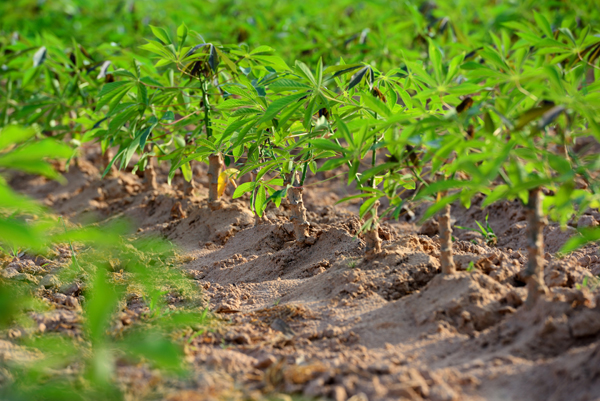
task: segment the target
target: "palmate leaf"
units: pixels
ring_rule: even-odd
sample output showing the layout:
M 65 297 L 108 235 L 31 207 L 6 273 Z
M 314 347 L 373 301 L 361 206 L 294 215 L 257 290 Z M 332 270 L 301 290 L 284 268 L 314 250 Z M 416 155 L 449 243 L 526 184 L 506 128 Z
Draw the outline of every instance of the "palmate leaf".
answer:
M 288 106 L 296 102 L 302 98 L 307 96 L 307 92 L 291 95 L 281 98 L 277 99 L 270 104 L 269 105 L 262 118 L 258 121 L 257 125 L 267 122 L 271 120 L 281 111 Z
M 268 88 L 274 92 L 278 92 L 294 90 L 307 90 L 312 88 L 311 86 L 301 82 L 290 79 L 280 79 L 268 85 Z
M 314 87 L 318 87 L 317 80 L 316 82 L 315 78 L 310 70 L 310 68 L 304 63 L 300 61 L 296 61 L 296 72 L 303 77 L 309 81 Z
M 391 115 L 391 111 L 388 106 L 376 97 L 369 93 L 363 92 L 361 94 L 361 98 L 366 105 L 368 107 L 372 110 L 378 113 L 379 115 L 387 117 Z
M 127 81 L 117 81 L 119 82 L 115 82 L 109 83 L 103 86 L 101 90 L 98 94 L 98 97 L 101 98 L 108 94 L 117 90 L 120 88 L 122 88 L 127 85 L 133 85 L 131 82 Z
M 230 110 L 242 107 L 251 107 L 256 106 L 256 102 L 242 99 L 229 99 L 224 102 L 217 105 L 218 108 L 222 110 Z
M 178 49 L 182 49 L 186 39 L 188 35 L 188 29 L 184 22 L 178 27 L 177 31 L 178 47 Z
M 150 25 L 150 27 L 155 37 L 161 41 L 163 45 L 167 45 L 171 43 L 172 43 L 168 33 L 163 28 L 157 27 Z

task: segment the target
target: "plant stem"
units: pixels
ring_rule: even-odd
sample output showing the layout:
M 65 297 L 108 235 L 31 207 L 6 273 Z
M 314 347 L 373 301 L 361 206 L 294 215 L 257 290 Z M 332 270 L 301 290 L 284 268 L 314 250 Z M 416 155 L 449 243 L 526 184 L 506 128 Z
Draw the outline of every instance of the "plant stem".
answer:
M 308 164 L 309 163 L 308 161 L 310 158 L 310 152 L 308 152 L 304 162 L 302 171 L 301 178 L 299 184 L 301 187 L 305 184 L 304 183 L 306 176 Z
M 524 275 L 526 279 L 528 290 L 528 296 L 525 304 L 529 308 L 533 307 L 537 302 L 541 296 L 546 295 L 548 291 L 544 282 L 544 259 L 543 232 L 544 222 L 542 214 L 541 188 L 530 189 L 527 210 L 528 232 L 528 261 Z
M 218 183 L 223 161 L 222 157 L 220 153 L 216 153 L 209 156 L 209 167 L 208 171 L 209 181 L 209 195 L 208 199 L 209 203 L 213 203 L 218 201 L 219 197 L 218 190 Z
M 365 252 L 367 256 L 372 256 L 380 252 L 381 252 L 381 247 L 382 241 L 379 236 L 378 231 L 379 228 L 378 215 L 377 213 L 380 202 L 377 200 L 374 204 L 370 212 L 373 220 L 370 229 L 366 231 L 364 235 L 366 246 L 366 250 Z
M 146 166 L 144 170 L 144 181 L 146 190 L 157 190 L 156 173 L 153 164 L 153 160 L 151 156 L 147 156 L 147 162 Z M 146 152 L 151 153 L 152 147 L 149 143 L 146 147 Z
M 290 220 L 294 227 L 294 233 L 297 242 L 301 244 L 307 243 L 309 244 L 314 243 L 314 238 L 309 236 L 309 227 L 310 225 L 306 218 L 306 209 L 303 204 L 302 194 L 303 188 L 302 186 L 296 186 L 297 178 L 297 173 L 293 172 L 290 178 L 290 186 L 287 191 L 287 198 L 290 205 Z
M 207 138 L 211 138 L 212 132 L 210 118 L 210 107 L 208 95 L 207 90 L 207 82 L 203 81 L 201 86 L 203 103 L 204 107 L 204 122 Z
M 447 204 L 442 210 L 439 220 L 441 254 L 440 258 L 441 264 L 441 270 L 443 274 L 454 274 L 456 270 L 455 265 L 453 260 L 452 243 L 451 213 L 451 205 Z M 444 194 L 441 196 L 445 196 L 445 192 Z
M 373 147 L 372 152 L 372 158 L 371 163 L 372 167 L 375 167 L 376 161 L 376 151 L 375 146 L 377 145 L 378 141 L 377 135 L 375 135 L 372 147 Z M 373 176 L 370 180 L 370 181 L 369 185 L 373 188 L 375 188 L 376 187 L 375 182 L 375 176 Z

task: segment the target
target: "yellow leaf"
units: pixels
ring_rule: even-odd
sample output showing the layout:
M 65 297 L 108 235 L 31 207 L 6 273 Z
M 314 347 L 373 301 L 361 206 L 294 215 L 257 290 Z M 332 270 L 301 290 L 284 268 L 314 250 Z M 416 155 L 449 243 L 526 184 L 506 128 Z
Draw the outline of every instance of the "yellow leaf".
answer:
M 219 175 L 218 182 L 218 195 L 220 198 L 223 194 L 225 190 L 228 180 L 228 176 L 226 172 L 224 171 Z

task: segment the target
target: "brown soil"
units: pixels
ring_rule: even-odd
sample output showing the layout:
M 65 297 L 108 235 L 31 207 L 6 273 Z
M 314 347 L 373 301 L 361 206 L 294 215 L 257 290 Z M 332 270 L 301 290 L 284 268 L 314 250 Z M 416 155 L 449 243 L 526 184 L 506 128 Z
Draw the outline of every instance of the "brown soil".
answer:
M 280 209 L 268 207 L 265 220 L 256 222 L 245 197 L 231 202 L 226 194 L 218 209 L 207 204 L 208 182 L 205 166 L 195 166 L 196 188 L 192 196 L 184 196 L 185 186 L 180 176 L 168 187 L 162 166 L 157 167 L 158 190 L 144 191 L 142 178 L 125 172 L 100 180 L 98 153 L 94 162 L 84 160 L 64 174 L 68 182 L 65 186 L 39 178 L 16 177 L 11 185 L 43 202 L 72 221 L 110 220 L 123 215 L 134 222 L 140 233 L 159 233 L 180 246 L 188 275 L 203 288 L 213 312 L 223 321 L 217 329 L 195 337 L 186 348 L 187 359 L 195 368 L 195 388 L 172 390 L 169 400 L 199 400 L 219 398 L 256 397 L 279 392 L 342 400 L 426 399 L 431 400 L 600 400 L 600 290 L 580 287 L 585 277 L 600 275 L 600 258 L 594 245 L 560 258 L 556 253 L 574 231 L 549 224 L 544 230 L 546 255 L 545 280 L 552 294 L 529 311 L 522 306 L 526 293 L 521 273 L 526 263 L 525 210 L 517 203 L 503 202 L 482 210 L 477 199 L 470 210 L 452 207 L 452 225 L 475 227 L 475 221 L 483 222 L 486 215 L 498 238 L 497 247 L 487 246 L 481 235 L 453 227 L 456 275 L 440 275 L 440 244 L 435 220 L 420 227 L 408 222 L 388 222 L 379 227 L 384 250 L 375 257 L 364 258 L 365 247 L 354 205 L 343 207 L 333 205 L 347 190 L 335 180 L 304 188 L 304 197 L 313 245 L 294 242 L 294 226 L 289 220 L 290 208 L 285 199 Z M 75 331 L 80 324 L 79 287 L 70 284 L 51 291 L 52 301 L 61 306 L 52 315 L 35 317 L 47 331 Z M 159 380 L 151 370 L 123 366 L 120 380 L 140 395 Z M 30 260 L 3 267 L 2 275 L 22 275 L 21 279 L 42 280 L 52 289 L 51 271 L 40 271 L 42 264 Z M 21 358 L 33 358 L 29 353 L 6 341 L 0 341 L 0 357 L 11 350 Z M 600 214 L 594 210 L 573 224 L 597 224 Z

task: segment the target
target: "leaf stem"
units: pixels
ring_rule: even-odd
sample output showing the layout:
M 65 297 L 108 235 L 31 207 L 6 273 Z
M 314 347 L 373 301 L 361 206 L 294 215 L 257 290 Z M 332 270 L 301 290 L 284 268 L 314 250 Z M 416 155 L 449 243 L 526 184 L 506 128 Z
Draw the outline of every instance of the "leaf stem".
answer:
M 207 138 L 210 138 L 212 134 L 211 124 L 210 119 L 210 106 L 207 91 L 207 82 L 203 81 L 201 86 L 202 94 L 204 109 L 204 123 L 207 136 Z

